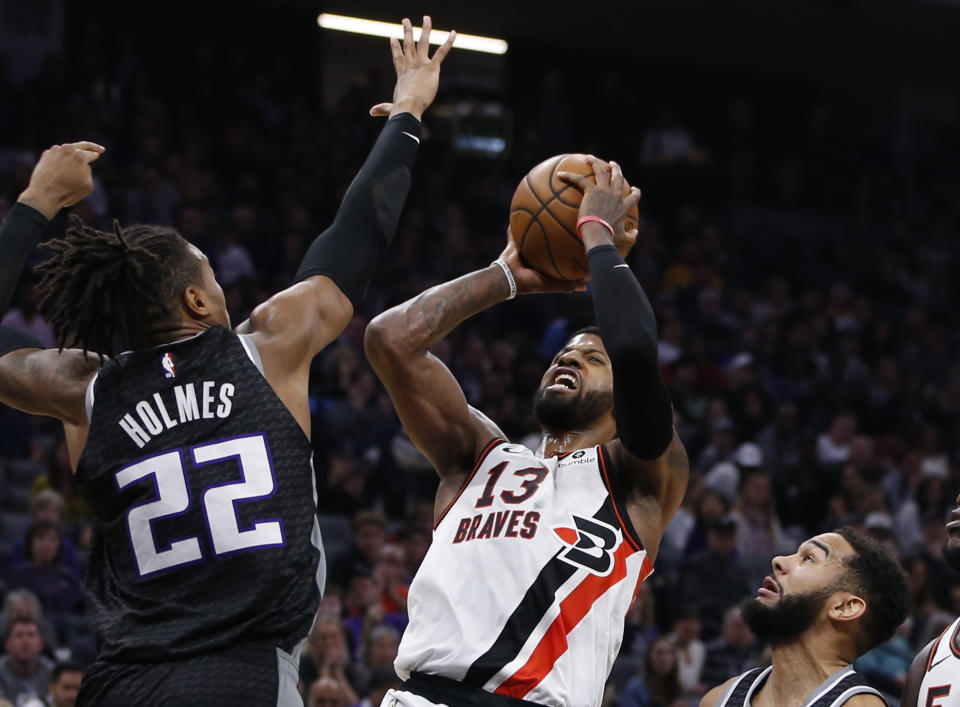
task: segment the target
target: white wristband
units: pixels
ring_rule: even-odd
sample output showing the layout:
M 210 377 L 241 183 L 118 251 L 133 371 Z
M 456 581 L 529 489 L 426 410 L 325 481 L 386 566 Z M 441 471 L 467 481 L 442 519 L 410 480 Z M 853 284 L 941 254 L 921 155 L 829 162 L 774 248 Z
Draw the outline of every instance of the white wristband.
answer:
M 492 265 L 496 265 L 500 267 L 507 279 L 509 285 L 510 293 L 507 299 L 512 299 L 516 297 L 517 293 L 517 287 L 515 279 L 509 267 L 505 261 L 499 258 L 493 261 Z

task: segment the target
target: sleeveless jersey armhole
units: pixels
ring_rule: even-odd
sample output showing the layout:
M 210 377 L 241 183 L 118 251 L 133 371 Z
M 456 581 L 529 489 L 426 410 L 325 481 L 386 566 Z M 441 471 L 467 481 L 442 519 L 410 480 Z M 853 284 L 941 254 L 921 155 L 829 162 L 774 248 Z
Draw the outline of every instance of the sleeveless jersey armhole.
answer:
M 95 399 L 95 394 L 94 387 L 99 375 L 99 370 L 91 379 L 88 383 L 85 393 L 85 408 L 88 426 L 92 421 L 93 410 Z
M 631 547 L 636 551 L 645 550 L 627 511 L 625 500 L 615 491 L 611 476 L 612 465 L 605 444 L 597 445 L 599 464 L 602 480 L 608 492 L 613 503 L 615 513 L 623 531 Z
M 472 470 L 464 480 L 455 496 L 447 505 L 442 512 L 437 518 L 434 524 L 434 530 L 436 530 L 451 509 L 469 485 L 486 458 L 495 447 L 507 441 L 501 438 L 492 438 L 484 448 L 474 465 Z
M 248 334 L 238 334 L 238 338 L 248 357 L 258 370 L 265 377 L 263 362 L 258 350 L 252 339 L 252 335 Z

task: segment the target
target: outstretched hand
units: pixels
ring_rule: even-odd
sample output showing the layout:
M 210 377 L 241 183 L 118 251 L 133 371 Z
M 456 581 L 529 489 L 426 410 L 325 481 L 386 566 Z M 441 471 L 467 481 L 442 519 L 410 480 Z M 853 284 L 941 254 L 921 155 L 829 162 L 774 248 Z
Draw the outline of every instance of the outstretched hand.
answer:
M 20 195 L 19 201 L 37 209 L 48 219 L 52 219 L 60 209 L 77 203 L 93 191 L 93 179 L 91 165 L 105 151 L 104 147 L 92 142 L 83 141 L 75 143 L 53 146 L 44 151 L 32 172 L 28 186 Z
M 638 233 L 636 229 L 625 230 L 625 217 L 637 204 L 641 197 L 641 191 L 627 183 L 617 162 L 610 161 L 608 170 L 604 162 L 591 155 L 589 158 L 596 183 L 586 176 L 562 171 L 557 174 L 558 178 L 582 192 L 583 196 L 579 209 L 579 217 L 596 216 L 607 222 L 615 230 L 612 239 L 606 229 L 598 224 L 585 224 L 581 231 L 586 249 L 605 243 L 614 244 L 625 258 L 636 241 Z
M 516 281 L 518 294 L 545 293 L 567 293 L 586 290 L 586 285 L 581 281 L 569 281 L 555 279 L 545 275 L 539 271 L 524 265 L 520 257 L 519 248 L 509 226 L 507 232 L 507 245 L 500 257 L 508 266 Z
M 429 41 L 432 25 L 431 16 L 424 16 L 422 32 L 418 42 L 414 43 L 412 23 L 409 19 L 403 18 L 402 23 L 404 36 L 402 42 L 395 38 L 389 39 L 393 60 L 397 75 L 397 80 L 392 103 L 380 103 L 369 109 L 372 116 L 389 116 L 407 111 L 420 121 L 424 111 L 434 101 L 438 88 L 440 66 L 452 47 L 456 37 L 456 31 L 451 31 L 447 39 L 437 50 L 432 58 L 429 55 Z

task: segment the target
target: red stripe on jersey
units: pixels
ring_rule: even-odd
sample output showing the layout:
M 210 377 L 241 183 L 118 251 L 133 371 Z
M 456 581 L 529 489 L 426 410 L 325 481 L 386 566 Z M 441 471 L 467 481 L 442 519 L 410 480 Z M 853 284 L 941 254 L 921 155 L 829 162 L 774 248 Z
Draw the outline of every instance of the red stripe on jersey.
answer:
M 626 558 L 634 552 L 628 543 L 622 541 L 614 554 L 614 569 L 605 577 L 590 574 L 561 602 L 559 615 L 553 621 L 525 664 L 496 689 L 495 693 L 521 699 L 543 680 L 553 668 L 557 660 L 568 648 L 567 636 L 587 614 L 595 602 L 610 588 L 624 579 L 627 573 Z M 640 573 L 641 581 L 653 571 L 649 556 L 645 556 Z
M 436 530 L 444 518 L 469 485 L 472 479 L 475 475 L 490 452 L 499 444 L 505 441 L 501 438 L 495 438 L 489 442 L 480 455 L 472 470 L 460 488 L 456 495 L 447 505 L 441 514 L 435 519 L 434 530 Z

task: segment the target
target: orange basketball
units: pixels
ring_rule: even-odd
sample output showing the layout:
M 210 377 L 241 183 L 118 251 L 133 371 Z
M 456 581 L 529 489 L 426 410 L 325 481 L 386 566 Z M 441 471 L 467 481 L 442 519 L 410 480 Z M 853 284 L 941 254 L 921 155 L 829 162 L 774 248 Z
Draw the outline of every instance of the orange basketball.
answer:
M 593 177 L 592 167 L 586 154 L 565 154 L 552 157 L 534 167 L 524 178 L 515 191 L 510 208 L 510 227 L 518 245 L 521 259 L 525 264 L 551 277 L 562 280 L 579 280 L 588 276 L 588 268 L 584 246 L 576 233 L 576 224 L 582 194 L 576 189 L 557 178 L 557 172 L 565 171 Z M 637 229 L 638 211 L 635 206 L 625 218 L 625 230 Z M 630 192 L 626 187 L 624 195 Z

